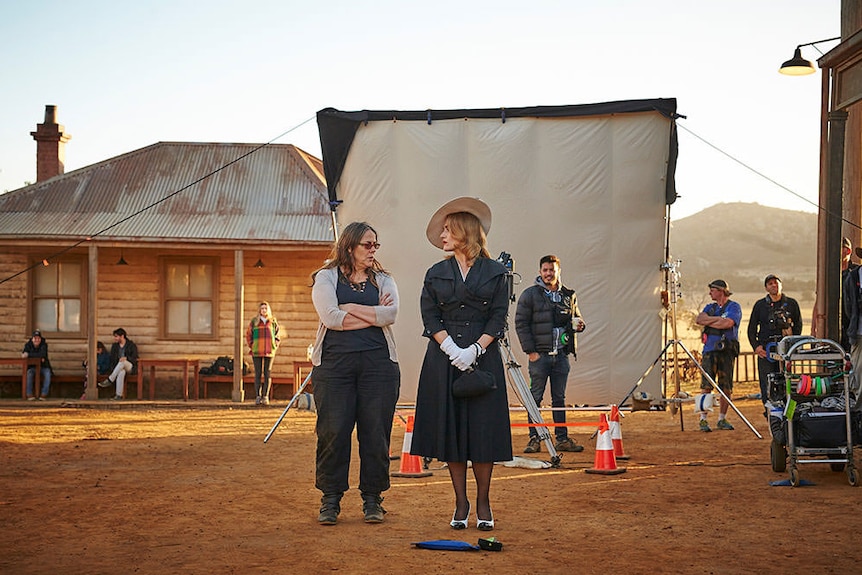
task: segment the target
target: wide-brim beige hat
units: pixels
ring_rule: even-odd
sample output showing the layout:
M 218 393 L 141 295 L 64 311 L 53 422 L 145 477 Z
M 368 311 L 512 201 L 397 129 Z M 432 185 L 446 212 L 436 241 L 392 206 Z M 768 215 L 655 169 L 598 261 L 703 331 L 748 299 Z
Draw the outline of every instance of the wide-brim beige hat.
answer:
M 459 212 L 467 212 L 477 217 L 486 235 L 488 234 L 491 226 L 492 216 L 489 206 L 480 199 L 471 197 L 459 197 L 448 202 L 439 208 L 431 218 L 426 229 L 426 235 L 430 243 L 441 250 L 444 246 L 440 237 L 444 227 L 445 221 L 448 215 Z

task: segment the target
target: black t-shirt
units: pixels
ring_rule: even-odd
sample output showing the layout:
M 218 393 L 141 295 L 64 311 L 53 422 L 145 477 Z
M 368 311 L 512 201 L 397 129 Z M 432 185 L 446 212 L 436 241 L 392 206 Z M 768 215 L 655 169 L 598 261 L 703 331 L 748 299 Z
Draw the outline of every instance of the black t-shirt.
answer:
M 328 330 L 324 339 L 322 352 L 327 353 L 346 353 L 379 349 L 389 349 L 382 328 L 372 326 L 363 329 L 346 331 Z M 352 303 L 373 306 L 379 305 L 379 289 L 370 280 L 358 285 L 350 284 L 339 269 L 336 293 L 339 304 Z

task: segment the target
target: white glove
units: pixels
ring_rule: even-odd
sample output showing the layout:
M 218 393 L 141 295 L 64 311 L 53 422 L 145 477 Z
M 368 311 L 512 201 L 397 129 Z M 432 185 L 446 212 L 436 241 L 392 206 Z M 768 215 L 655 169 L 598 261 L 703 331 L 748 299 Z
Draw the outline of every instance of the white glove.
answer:
M 451 363 L 463 371 L 464 371 L 473 365 L 476 361 L 477 357 L 484 353 L 486 351 L 478 343 L 474 343 L 466 348 L 461 349 L 458 358 Z
M 460 353 L 461 349 L 454 341 L 451 336 L 447 336 L 444 340 L 440 345 L 440 349 L 449 356 L 450 361 L 454 360 Z
M 468 370 L 472 365 L 472 363 L 469 363 L 462 359 L 461 354 L 460 354 L 451 361 L 452 365 L 459 369 L 459 370 L 464 371 Z M 462 353 L 466 350 L 459 348 Z

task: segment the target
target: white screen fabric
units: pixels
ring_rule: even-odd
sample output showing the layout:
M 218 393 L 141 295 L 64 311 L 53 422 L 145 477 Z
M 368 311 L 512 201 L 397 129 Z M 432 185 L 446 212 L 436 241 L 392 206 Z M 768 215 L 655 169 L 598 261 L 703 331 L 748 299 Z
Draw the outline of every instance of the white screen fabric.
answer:
M 503 251 L 510 253 L 515 263 L 515 297 L 535 282 L 541 256 L 554 253 L 561 258 L 563 283 L 576 291 L 586 330 L 578 338 L 578 360 L 572 362 L 567 393 L 567 404 L 603 405 L 620 402 L 657 358 L 663 347 L 660 312 L 661 264 L 664 260 L 665 200 L 672 120 L 654 111 L 616 115 L 540 118 L 479 119 L 471 118 L 432 121 L 373 121 L 359 125 L 336 190 L 343 203 L 336 211 L 340 229 L 353 221 L 368 221 L 377 231 L 381 247 L 376 256 L 397 281 L 401 302 L 395 333 L 402 378 L 401 402 L 413 402 L 427 340 L 422 334 L 419 300 L 425 270 L 446 255 L 427 241 L 424 231 L 432 214 L 444 203 L 459 196 L 479 197 L 490 206 L 493 216 L 488 245 L 494 259 Z M 528 383 L 527 361 L 514 330 L 515 303 L 509 313 L 509 341 Z M 660 369 L 654 369 L 637 390 L 660 396 Z M 510 402 L 519 402 L 510 388 Z

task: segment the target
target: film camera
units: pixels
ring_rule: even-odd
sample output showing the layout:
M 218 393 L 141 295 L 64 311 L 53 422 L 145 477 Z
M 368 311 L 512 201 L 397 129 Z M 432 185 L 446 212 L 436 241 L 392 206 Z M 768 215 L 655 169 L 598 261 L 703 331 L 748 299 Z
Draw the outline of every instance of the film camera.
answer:
M 513 303 L 515 302 L 514 287 L 514 263 L 510 253 L 502 251 L 496 260 L 506 268 L 507 272 L 508 300 Z

